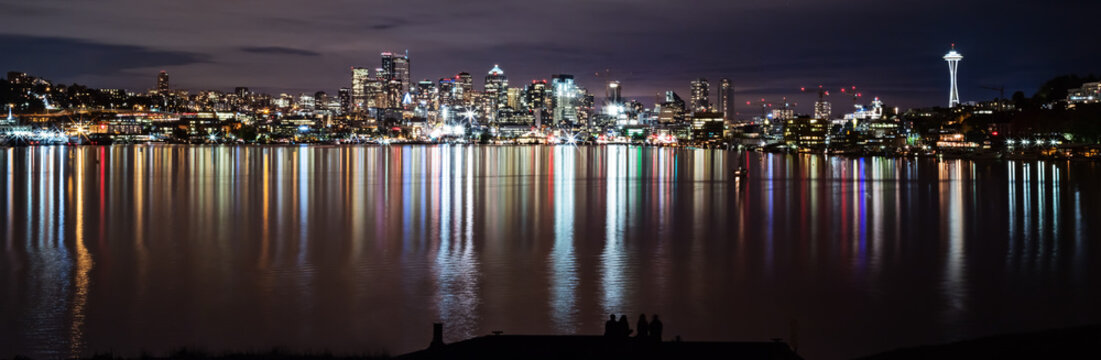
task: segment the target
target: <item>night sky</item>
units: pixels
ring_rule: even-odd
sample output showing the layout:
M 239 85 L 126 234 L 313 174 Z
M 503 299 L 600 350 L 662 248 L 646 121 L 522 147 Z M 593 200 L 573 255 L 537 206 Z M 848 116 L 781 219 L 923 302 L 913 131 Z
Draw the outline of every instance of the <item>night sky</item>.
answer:
M 1019 89 L 1031 95 L 1042 82 L 1059 74 L 1101 73 L 1101 54 L 1096 23 L 1101 7 L 1097 1 L 868 1 L 752 0 L 652 1 L 648 0 L 444 1 L 116 1 L 0 0 L 0 70 L 20 70 L 61 83 L 77 82 L 95 87 L 143 90 L 153 87 L 156 71 L 168 70 L 174 88 L 229 90 L 238 85 L 272 93 L 325 91 L 331 94 L 350 83 L 350 66 L 378 67 L 380 50 L 410 51 L 413 78 L 434 80 L 463 71 L 474 73 L 477 87 L 488 70 L 498 63 L 514 85 L 569 72 L 601 98 L 604 78 L 623 81 L 625 95 L 650 104 L 658 91 L 673 89 L 687 99 L 689 80 L 703 75 L 716 84 L 719 77 L 731 77 L 737 88 L 737 101 L 742 117 L 752 115 L 744 105 L 748 99 L 791 97 L 801 112 L 808 112 L 814 95 L 799 95 L 799 88 L 857 86 L 867 97 L 880 96 L 887 104 L 904 107 L 943 105 L 947 100 L 947 67 L 941 57 L 953 42 L 965 57 L 959 68 L 961 100 L 987 100 L 998 94 L 979 85 L 1006 86 L 1006 96 Z M 833 96 L 834 104 L 848 104 L 850 100 Z

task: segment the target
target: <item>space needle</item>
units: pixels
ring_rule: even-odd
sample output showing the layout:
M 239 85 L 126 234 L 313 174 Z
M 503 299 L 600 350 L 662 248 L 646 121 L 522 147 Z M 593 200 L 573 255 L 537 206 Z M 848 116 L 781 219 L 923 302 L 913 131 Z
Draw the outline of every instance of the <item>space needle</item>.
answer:
M 964 57 L 955 50 L 953 42 L 951 49 L 943 58 L 948 63 L 950 74 L 950 91 L 949 108 L 954 107 L 960 103 L 957 85 L 957 70 L 959 61 Z

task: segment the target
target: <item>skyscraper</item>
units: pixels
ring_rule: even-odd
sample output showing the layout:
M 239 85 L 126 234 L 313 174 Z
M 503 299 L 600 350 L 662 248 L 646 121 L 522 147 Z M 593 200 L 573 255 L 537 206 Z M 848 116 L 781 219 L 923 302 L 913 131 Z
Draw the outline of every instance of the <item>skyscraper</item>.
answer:
M 950 83 L 949 106 L 950 108 L 955 106 L 960 103 L 957 87 L 957 70 L 959 61 L 964 57 L 954 49 L 954 44 L 952 44 L 950 51 L 942 58 L 948 63 L 950 75 Z
M 473 84 L 472 75 L 466 72 L 460 72 L 456 77 L 456 87 L 458 94 L 456 95 L 461 95 L 461 100 L 465 103 L 469 103 L 473 98 Z
M 167 92 L 169 89 L 169 75 L 166 73 L 168 72 L 161 70 L 157 77 L 157 88 L 158 92 Z
M 704 78 L 700 78 L 691 82 L 691 103 L 692 111 L 708 111 L 711 106 L 709 100 L 709 82 Z
M 819 87 L 818 95 L 818 99 L 815 103 L 814 108 L 814 118 L 822 120 L 830 120 L 832 116 L 832 109 L 831 105 L 828 101 L 824 100 L 824 96 L 828 95 L 827 91 L 821 87 Z
M 546 109 L 547 81 L 545 80 L 532 80 L 532 84 L 528 86 L 525 92 L 526 96 L 525 100 L 529 108 L 536 111 L 541 111 Z
M 339 89 L 338 94 L 339 99 L 341 108 L 344 112 L 349 112 L 353 109 L 351 108 L 350 89 L 348 88 L 343 88 L 343 87 Z
M 735 116 L 735 110 L 734 88 L 729 78 L 722 78 L 720 81 L 720 86 L 719 101 L 720 109 L 723 113 L 723 119 L 728 122 L 734 120 Z
M 380 78 L 385 79 L 387 83 L 395 79 L 400 85 L 400 93 L 404 93 L 409 91 L 413 85 L 411 81 L 411 68 L 408 53 L 403 55 L 390 52 L 382 52 L 381 55 L 382 72 L 376 75 Z
M 555 125 L 560 125 L 564 123 L 575 124 L 578 122 L 578 107 L 580 102 L 580 98 L 579 90 L 574 81 L 573 75 L 563 74 L 559 74 L 552 77 L 551 86 L 554 95 L 553 98 L 554 101 L 552 119 Z
M 367 107 L 367 84 L 370 78 L 370 73 L 369 69 L 361 67 L 352 67 L 352 81 L 350 98 L 351 102 L 349 110 L 361 110 Z
M 499 66 L 495 64 L 493 68 L 490 70 L 485 78 L 484 91 L 486 96 L 488 97 L 492 107 L 496 109 L 507 107 L 507 98 L 508 80 Z
M 607 86 L 606 99 L 607 104 L 618 104 L 622 103 L 622 90 L 620 81 L 610 81 Z

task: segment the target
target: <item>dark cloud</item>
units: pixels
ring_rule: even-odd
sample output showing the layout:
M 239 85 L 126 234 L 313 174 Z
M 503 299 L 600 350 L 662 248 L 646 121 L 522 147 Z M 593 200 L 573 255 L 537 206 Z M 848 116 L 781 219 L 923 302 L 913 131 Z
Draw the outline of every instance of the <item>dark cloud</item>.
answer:
M 89 75 L 107 75 L 116 74 L 129 69 L 196 64 L 208 61 L 208 55 L 188 52 L 161 50 L 138 46 L 109 44 L 66 38 L 0 34 L 0 48 L 10 50 L 0 57 L 0 69 L 18 70 L 54 79 L 69 79 Z
M 263 54 L 286 55 L 311 56 L 320 56 L 320 53 L 309 50 L 276 46 L 269 46 L 265 47 L 242 47 L 240 50 L 251 53 Z

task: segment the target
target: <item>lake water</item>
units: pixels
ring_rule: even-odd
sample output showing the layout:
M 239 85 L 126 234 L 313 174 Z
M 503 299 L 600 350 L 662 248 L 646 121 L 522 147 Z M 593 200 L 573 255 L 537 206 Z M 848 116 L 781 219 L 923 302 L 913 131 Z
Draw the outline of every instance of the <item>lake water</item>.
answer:
M 1060 162 L 973 162 L 965 160 L 849 158 L 618 146 L 590 147 L 391 146 L 387 147 L 118 146 L 0 148 L 0 358 L 21 354 L 44 359 L 112 351 L 117 355 L 159 354 L 184 346 L 214 351 L 284 349 L 310 351 L 402 353 L 426 347 L 433 322 L 445 322 L 445 340 L 455 341 L 500 330 L 506 333 L 600 334 L 608 313 L 627 313 L 633 325 L 640 312 L 661 314 L 667 338 L 680 334 L 684 340 L 763 340 L 792 337 L 793 319 L 800 353 L 814 359 L 848 358 L 894 348 L 1004 333 L 1101 322 L 1101 164 Z M 729 171 L 743 161 L 751 172 L 745 180 L 732 178 Z

